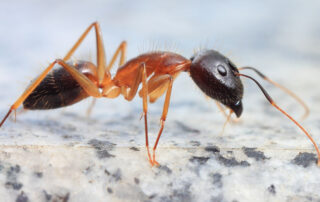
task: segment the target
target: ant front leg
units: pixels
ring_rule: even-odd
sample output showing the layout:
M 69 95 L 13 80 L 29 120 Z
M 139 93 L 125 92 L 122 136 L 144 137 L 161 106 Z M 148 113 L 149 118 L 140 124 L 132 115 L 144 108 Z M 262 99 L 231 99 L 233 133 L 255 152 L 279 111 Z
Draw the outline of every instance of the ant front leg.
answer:
M 223 127 L 219 135 L 222 136 L 225 130 L 226 126 L 230 120 L 231 118 L 231 116 L 233 112 L 230 108 L 229 114 L 227 115 L 225 123 L 224 122 Z
M 228 115 L 229 116 L 225 111 L 226 109 L 221 105 L 223 104 L 221 104 L 217 101 L 215 101 L 216 104 L 219 110 L 220 111 L 221 111 L 224 117 L 228 119 Z M 234 119 L 230 118 L 230 119 L 232 123 L 236 123 L 239 122 L 240 119 Z
M 88 94 L 89 95 L 95 97 L 101 97 L 100 91 L 99 90 L 97 86 L 89 79 L 84 75 L 78 71 L 75 67 L 69 65 L 62 60 L 56 60 L 50 64 L 40 75 L 37 79 L 34 80 L 24 92 L 16 101 L 11 107 L 6 115 L 2 121 L 1 120 L 0 127 L 1 127 L 12 111 L 15 111 L 25 100 L 34 90 L 41 82 L 46 76 L 49 72 L 54 66 L 55 64 L 59 64 L 68 71 L 79 84 Z
M 224 132 L 226 126 L 229 121 L 232 123 L 237 123 L 241 120 L 239 119 L 234 119 L 231 117 L 232 113 L 232 109 L 229 113 L 228 115 L 225 111 L 226 109 L 217 101 L 215 101 L 216 104 L 218 108 L 222 113 L 226 119 L 225 123 L 224 124 L 221 133 L 220 131 L 220 136 L 222 136 Z

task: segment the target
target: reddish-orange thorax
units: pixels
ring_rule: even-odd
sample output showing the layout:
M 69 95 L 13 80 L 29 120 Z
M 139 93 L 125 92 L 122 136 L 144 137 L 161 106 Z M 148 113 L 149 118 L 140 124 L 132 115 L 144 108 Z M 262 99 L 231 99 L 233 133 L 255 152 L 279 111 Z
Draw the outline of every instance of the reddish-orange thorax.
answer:
M 130 86 L 132 85 L 137 75 L 140 66 L 145 64 L 148 78 L 152 74 L 168 74 L 173 75 L 177 72 L 184 71 L 182 70 L 187 70 L 190 66 L 191 61 L 180 55 L 175 53 L 169 52 L 151 52 L 153 53 L 148 53 L 140 55 L 137 57 L 130 60 L 125 64 L 119 68 L 113 80 L 114 84 L 121 86 L 121 85 Z

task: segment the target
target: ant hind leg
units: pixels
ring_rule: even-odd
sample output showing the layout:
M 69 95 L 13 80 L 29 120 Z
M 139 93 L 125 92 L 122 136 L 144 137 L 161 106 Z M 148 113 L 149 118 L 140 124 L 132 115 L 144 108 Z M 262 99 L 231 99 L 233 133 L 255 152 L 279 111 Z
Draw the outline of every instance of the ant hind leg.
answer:
M 29 95 L 40 83 L 45 77 L 53 67 L 56 63 L 64 63 L 64 61 L 66 61 L 70 59 L 70 58 L 82 42 L 86 37 L 91 29 L 94 27 L 95 29 L 96 34 L 97 54 L 97 61 L 98 75 L 99 83 L 101 83 L 105 74 L 105 69 L 106 65 L 105 58 L 105 53 L 102 39 L 101 30 L 98 22 L 94 22 L 88 27 L 76 42 L 63 59 L 64 60 L 57 60 L 51 63 L 41 74 L 38 78 L 34 80 L 31 84 L 25 91 L 11 107 L 5 116 L 0 123 L 0 128 L 12 112 L 16 110 Z M 78 78 L 84 82 L 83 84 L 88 83 L 84 75 L 80 76 L 79 77 L 80 74 L 77 70 L 74 74 L 74 75 L 78 75 Z M 93 91 L 96 91 L 94 87 L 91 85 Z M 95 95 L 98 95 L 97 92 L 94 92 Z M 100 93 L 98 90 L 99 95 L 100 97 Z M 81 83 L 78 80 L 79 84 Z

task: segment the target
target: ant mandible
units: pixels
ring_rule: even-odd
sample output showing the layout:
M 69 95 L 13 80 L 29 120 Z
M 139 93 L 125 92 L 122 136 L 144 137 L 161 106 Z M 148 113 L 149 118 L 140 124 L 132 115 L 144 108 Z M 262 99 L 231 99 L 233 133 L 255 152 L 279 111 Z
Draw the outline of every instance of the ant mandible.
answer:
M 142 83 L 142 87 L 139 94 L 143 102 L 143 114 L 145 125 L 145 139 L 148 158 L 151 165 L 159 165 L 155 158 L 155 152 L 161 135 L 163 130 L 168 111 L 173 83 L 176 77 L 182 72 L 188 72 L 193 80 L 205 94 L 231 110 L 227 120 L 229 120 L 231 114 L 235 113 L 239 118 L 243 109 L 242 104 L 243 90 L 243 86 L 239 77 L 242 76 L 250 79 L 256 83 L 272 106 L 273 106 L 285 115 L 297 125 L 307 136 L 313 144 L 317 152 L 318 158 L 318 166 L 320 166 L 320 153 L 317 145 L 308 132 L 295 120 L 277 105 L 262 86 L 254 79 L 247 75 L 239 73 L 239 70 L 248 69 L 252 70 L 264 79 L 279 87 L 293 97 L 305 107 L 307 115 L 308 111 L 306 106 L 300 98 L 284 87 L 274 82 L 253 67 L 248 67 L 238 68 L 227 58 L 218 52 L 213 50 L 203 50 L 196 53 L 190 60 L 178 54 L 166 51 L 150 52 L 140 55 L 132 59 L 125 63 L 126 49 L 127 45 L 125 41 L 120 44 L 108 65 L 106 65 L 105 52 L 100 27 L 98 22 L 93 22 L 85 31 L 63 59 L 58 59 L 53 62 L 32 82 L 24 92 L 11 107 L 6 115 L 0 123 L 0 128 L 13 110 L 14 112 L 23 102 L 23 107 L 30 110 L 43 109 L 54 109 L 74 104 L 90 96 L 97 98 L 115 98 L 121 95 L 127 100 L 131 101 L 137 93 L 140 84 Z M 160 128 L 153 149 L 153 153 L 152 158 L 149 149 L 147 116 L 148 106 L 148 102 L 153 103 L 164 94 L 166 94 L 162 114 L 160 121 Z M 87 61 L 80 61 L 72 63 L 67 62 L 93 27 L 96 34 L 97 58 L 97 66 Z M 113 78 L 111 77 L 110 70 L 118 57 L 120 56 L 120 66 Z M 51 70 L 57 63 L 61 67 L 52 71 Z

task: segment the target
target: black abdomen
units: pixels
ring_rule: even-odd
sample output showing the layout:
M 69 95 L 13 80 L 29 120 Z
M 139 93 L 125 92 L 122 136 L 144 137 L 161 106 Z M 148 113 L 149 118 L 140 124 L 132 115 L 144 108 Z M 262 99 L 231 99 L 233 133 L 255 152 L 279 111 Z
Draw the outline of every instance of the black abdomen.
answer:
M 70 105 L 80 101 L 88 97 L 88 95 L 82 88 L 65 69 L 61 67 L 61 68 L 51 71 L 44 79 L 39 85 L 28 97 L 23 103 L 24 108 L 33 110 L 37 109 L 41 110 L 48 109 L 53 109 L 62 107 Z M 81 67 L 80 69 L 78 65 L 77 69 L 81 72 Z

